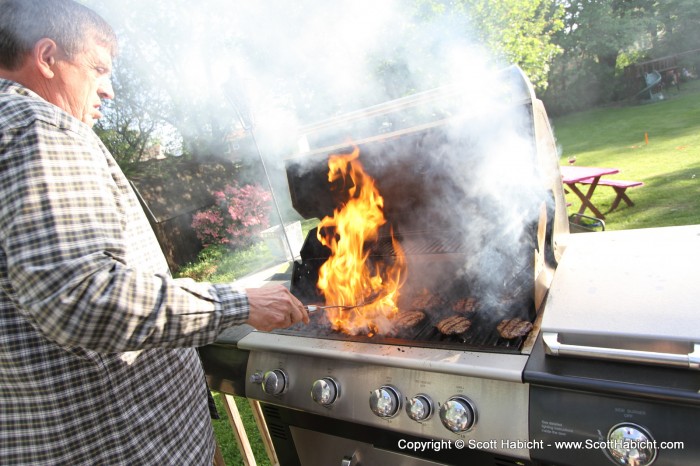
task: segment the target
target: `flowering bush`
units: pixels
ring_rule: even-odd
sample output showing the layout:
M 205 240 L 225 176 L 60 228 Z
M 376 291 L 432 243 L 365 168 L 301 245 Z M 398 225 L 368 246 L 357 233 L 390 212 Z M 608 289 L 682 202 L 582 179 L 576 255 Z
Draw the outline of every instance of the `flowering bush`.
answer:
M 268 216 L 271 208 L 271 193 L 256 185 L 247 185 L 240 188 L 236 182 L 232 185 L 226 185 L 223 191 L 218 191 L 213 193 L 215 204 L 207 210 L 196 213 L 193 218 L 192 226 L 197 236 L 205 246 L 214 245 L 225 245 L 230 248 L 235 249 L 251 246 L 255 242 L 260 232 L 269 226 Z

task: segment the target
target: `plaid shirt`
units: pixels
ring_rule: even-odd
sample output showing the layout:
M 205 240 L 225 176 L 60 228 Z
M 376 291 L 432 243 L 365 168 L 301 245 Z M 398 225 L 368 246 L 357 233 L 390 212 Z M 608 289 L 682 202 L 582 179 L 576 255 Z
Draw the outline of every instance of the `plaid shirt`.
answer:
M 172 280 L 160 247 L 125 177 L 97 136 L 89 127 L 18 84 L 0 78 L 0 456 L 2 464 L 103 464 L 171 464 L 186 465 L 211 464 L 214 444 L 203 372 L 195 348 L 213 342 L 221 329 L 247 320 L 249 309 L 245 294 L 229 285 L 198 284 L 190 280 Z

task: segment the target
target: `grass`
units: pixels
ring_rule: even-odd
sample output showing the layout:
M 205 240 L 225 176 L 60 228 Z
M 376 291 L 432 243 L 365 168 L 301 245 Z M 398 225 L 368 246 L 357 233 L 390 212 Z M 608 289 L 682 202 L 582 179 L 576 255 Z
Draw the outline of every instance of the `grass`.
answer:
M 606 215 L 606 228 L 612 230 L 657 227 L 700 223 L 700 80 L 683 84 L 680 91 L 672 90 L 663 101 L 624 107 L 601 108 L 553 120 L 553 129 L 562 153 L 562 164 L 566 164 L 570 156 L 576 156 L 575 165 L 615 167 L 621 171 L 612 178 L 643 181 L 645 186 L 628 190 L 629 195 L 636 205 L 632 207 L 624 205 Z M 599 187 L 595 192 L 593 201 L 605 213 L 615 197 L 611 188 Z M 578 210 L 580 202 L 573 194 L 566 199 L 572 203 L 570 213 Z
M 238 251 L 234 253 L 224 246 L 215 245 L 206 248 L 199 253 L 197 262 L 182 267 L 178 272 L 178 276 L 187 277 L 198 280 L 220 283 L 233 281 L 253 271 L 260 270 L 275 263 L 272 255 L 264 243 L 260 242 L 247 249 Z
M 671 90 L 663 101 L 622 107 L 600 108 L 552 120 L 553 129 L 562 154 L 561 164 L 566 164 L 570 156 L 576 156 L 576 165 L 616 167 L 621 171 L 617 178 L 643 181 L 645 185 L 628 191 L 636 206 L 629 207 L 622 203 L 618 209 L 606 215 L 606 229 L 613 230 L 644 228 L 690 224 L 700 224 L 700 80 L 685 83 L 679 91 Z M 258 270 L 273 259 L 264 245 L 260 244 L 247 251 L 231 254 L 220 248 L 211 248 L 203 252 L 198 262 L 184 269 L 180 274 L 203 280 L 230 281 L 250 271 Z M 214 422 L 216 436 L 222 448 L 226 464 L 230 466 L 243 464 L 219 395 L 214 394 L 222 419 Z M 257 463 L 264 466 L 269 464 L 248 404 L 244 398 L 236 400 L 252 445 Z M 604 213 L 613 202 L 614 196 L 612 189 L 599 187 L 594 194 L 594 202 Z M 577 211 L 580 204 L 571 193 L 568 198 L 571 203 L 570 212 Z M 316 224 L 312 221 L 303 223 L 304 234 Z
M 178 272 L 178 276 L 191 278 L 195 280 L 206 281 L 217 283 L 230 282 L 240 278 L 252 272 L 259 271 L 279 263 L 264 242 L 260 242 L 247 249 L 233 252 L 224 246 L 209 246 L 199 253 L 197 262 L 185 265 Z M 302 234 L 304 238 L 309 230 L 313 228 L 318 224 L 318 219 L 302 220 Z
M 221 449 L 226 465 L 231 466 L 240 465 L 244 464 L 242 456 L 239 450 L 223 404 L 223 398 L 221 394 L 213 392 L 213 396 L 221 419 L 212 421 L 214 432 Z M 272 466 L 268 458 L 253 416 L 252 411 L 248 402 L 245 398 L 235 397 L 236 404 L 244 424 L 257 465 L 262 466 Z

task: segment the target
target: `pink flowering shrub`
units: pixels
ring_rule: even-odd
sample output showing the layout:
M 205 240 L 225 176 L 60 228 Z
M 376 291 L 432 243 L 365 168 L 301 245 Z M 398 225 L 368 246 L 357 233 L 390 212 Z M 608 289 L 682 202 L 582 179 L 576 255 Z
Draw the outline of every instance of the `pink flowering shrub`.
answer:
M 260 232 L 269 227 L 269 215 L 272 197 L 270 193 L 257 185 L 247 185 L 240 188 L 236 182 L 232 185 L 226 185 L 223 191 L 218 191 L 213 193 L 215 204 L 206 210 L 196 213 L 193 217 L 192 227 L 204 246 L 215 245 L 225 245 L 232 249 L 244 248 L 255 243 Z

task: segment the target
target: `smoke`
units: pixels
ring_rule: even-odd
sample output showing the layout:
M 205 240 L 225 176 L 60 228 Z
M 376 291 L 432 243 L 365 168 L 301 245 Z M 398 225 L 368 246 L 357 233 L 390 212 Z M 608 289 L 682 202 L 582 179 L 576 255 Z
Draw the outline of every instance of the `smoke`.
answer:
M 496 286 L 503 286 L 503 279 L 522 266 L 522 234 L 537 218 L 540 204 L 546 200 L 541 174 L 532 165 L 534 148 L 526 111 L 511 104 L 512 85 L 496 71 L 505 67 L 478 43 L 467 14 L 439 14 L 414 7 L 418 2 L 391 0 L 284 0 L 253 2 L 162 0 L 83 0 L 114 25 L 120 37 L 124 59 L 147 87 L 143 91 L 159 102 L 168 101 L 170 113 L 179 118 L 180 129 L 219 128 L 228 132 L 236 123 L 253 129 L 261 150 L 273 168 L 280 169 L 282 160 L 295 154 L 299 126 L 448 84 L 458 84 L 461 100 L 450 103 L 463 114 L 448 130 L 448 139 L 425 154 L 421 176 L 449 173 L 450 178 L 439 190 L 441 196 L 428 202 L 441 223 L 464 233 L 471 248 L 463 273 L 486 281 L 484 271 L 494 271 Z M 401 165 L 399 158 L 412 148 L 398 148 L 385 162 Z M 278 198 L 289 193 L 282 175 L 280 186 L 273 187 Z M 379 131 L 376 126 L 362 131 Z
M 172 102 L 172 112 L 196 125 L 193 114 L 203 114 L 212 119 L 219 115 L 230 120 L 231 98 L 250 109 L 262 142 L 273 147 L 285 147 L 297 126 L 427 89 L 456 80 L 477 85 L 486 78 L 487 55 L 477 46 L 468 42 L 469 26 L 465 16 L 438 16 L 425 9 L 416 9 L 415 2 L 400 0 L 362 0 L 331 2 L 320 0 L 282 0 L 258 2 L 231 2 L 223 0 L 205 0 L 195 3 L 183 0 L 82 0 L 109 21 L 117 30 L 122 46 L 122 62 L 137 72 L 146 92 Z

